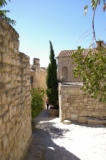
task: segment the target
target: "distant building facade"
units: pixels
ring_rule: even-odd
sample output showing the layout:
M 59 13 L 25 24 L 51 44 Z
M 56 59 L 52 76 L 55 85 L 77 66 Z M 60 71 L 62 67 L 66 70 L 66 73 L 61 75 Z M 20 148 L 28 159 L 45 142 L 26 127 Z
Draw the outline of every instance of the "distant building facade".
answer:
M 71 82 L 75 82 L 80 80 L 74 78 L 73 70 L 75 66 L 73 63 L 73 60 L 71 58 L 71 54 L 75 51 L 73 50 L 64 50 L 63 52 L 62 50 L 57 58 L 58 62 L 58 71 L 57 75 L 58 79 L 64 78 L 63 79 L 63 81 Z
M 61 79 L 62 78 L 64 82 L 78 82 L 81 81 L 77 78 L 74 78 L 73 69 L 75 68 L 75 64 L 73 64 L 73 61 L 71 57 L 72 53 L 73 53 L 77 50 L 64 50 L 62 51 L 61 51 L 57 58 L 58 64 L 58 71 L 57 75 L 58 79 Z M 102 41 L 97 41 L 97 48 L 104 47 L 106 47 L 106 44 Z M 83 54 L 85 57 L 89 49 L 85 49 L 83 52 Z M 91 49 L 94 51 L 95 51 L 95 49 Z
M 34 58 L 33 61 L 33 63 L 30 67 L 30 77 L 31 87 L 35 88 L 40 87 L 38 88 L 43 88 L 45 92 L 46 90 L 46 70 L 48 70 L 44 67 L 40 67 L 40 60 L 38 58 Z M 45 108 L 46 94 L 44 96 L 44 106 L 43 107 Z

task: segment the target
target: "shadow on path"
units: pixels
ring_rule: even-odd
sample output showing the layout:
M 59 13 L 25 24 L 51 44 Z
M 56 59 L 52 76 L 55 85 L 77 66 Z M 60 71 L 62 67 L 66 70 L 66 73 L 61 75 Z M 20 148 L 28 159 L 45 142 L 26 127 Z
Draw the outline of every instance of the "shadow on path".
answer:
M 48 111 L 44 109 L 35 120 L 36 126 L 33 131 L 33 140 L 30 146 L 26 156 L 24 160 L 73 160 L 88 159 L 90 160 L 95 158 L 96 155 L 96 159 L 100 160 L 99 154 L 100 155 L 102 155 L 102 159 L 104 159 L 105 155 L 105 138 L 104 133 L 105 135 L 105 130 L 104 130 L 106 126 L 100 125 L 88 125 L 84 124 L 84 125 L 76 123 L 73 123 L 68 126 L 61 123 L 60 124 L 59 118 L 55 117 L 49 117 Z
M 63 129 L 57 127 L 59 126 L 54 126 L 57 124 L 54 122 L 43 122 L 45 123 L 40 123 L 36 125 L 36 127 L 37 129 L 35 129 L 34 133 L 38 128 L 39 129 L 41 129 L 41 130 L 46 132 L 50 134 L 48 135 L 51 135 L 53 139 L 55 139 L 59 138 L 60 139 L 65 138 L 65 134 L 66 132 L 70 132 L 70 130 L 65 128 Z
M 33 120 L 37 123 L 43 121 L 48 121 L 52 120 L 56 118 L 59 118 L 57 117 L 53 117 L 49 116 L 49 114 L 47 110 L 44 110 Z
M 33 137 L 34 135 L 33 141 L 31 145 L 25 158 L 25 160 L 81 160 L 78 157 L 68 151 L 63 147 L 57 145 L 53 142 L 53 138 L 52 137 L 48 132 L 44 131 L 41 129 L 35 129 L 35 131 L 33 131 Z M 58 130 L 57 133 L 62 136 L 62 133 L 65 132 L 61 129 L 62 130 Z

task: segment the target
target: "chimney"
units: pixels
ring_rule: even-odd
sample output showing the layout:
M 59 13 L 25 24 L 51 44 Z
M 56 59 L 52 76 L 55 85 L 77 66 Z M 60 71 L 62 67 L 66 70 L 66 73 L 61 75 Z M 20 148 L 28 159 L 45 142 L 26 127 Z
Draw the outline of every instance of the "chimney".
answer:
M 34 58 L 33 61 L 32 69 L 35 71 L 39 71 L 40 69 L 40 60 L 38 58 Z
M 105 45 L 104 41 L 98 40 L 100 41 L 96 41 L 97 48 L 101 48 L 101 47 L 105 48 L 106 47 L 106 43 Z

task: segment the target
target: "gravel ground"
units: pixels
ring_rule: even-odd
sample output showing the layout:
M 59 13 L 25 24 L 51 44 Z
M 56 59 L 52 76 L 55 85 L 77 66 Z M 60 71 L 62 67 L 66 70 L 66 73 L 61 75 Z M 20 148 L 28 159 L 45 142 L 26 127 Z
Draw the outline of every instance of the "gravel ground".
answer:
M 59 118 L 51 117 L 49 117 L 48 112 L 44 110 L 36 119 L 36 124 L 37 122 L 36 128 L 33 132 L 33 140 L 31 145 L 25 158 L 25 160 L 106 160 L 106 126 L 102 125 L 97 126 L 95 125 L 92 126 L 88 125 L 72 124 L 66 125 L 59 122 Z

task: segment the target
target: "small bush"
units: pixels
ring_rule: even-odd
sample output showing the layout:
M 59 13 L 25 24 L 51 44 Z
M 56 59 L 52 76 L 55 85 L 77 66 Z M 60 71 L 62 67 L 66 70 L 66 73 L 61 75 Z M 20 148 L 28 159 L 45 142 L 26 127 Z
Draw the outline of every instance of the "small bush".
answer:
M 38 114 L 42 111 L 43 107 L 43 102 L 44 90 L 41 88 L 32 88 L 31 91 L 31 112 L 32 118 L 36 118 L 34 117 L 38 116 Z

